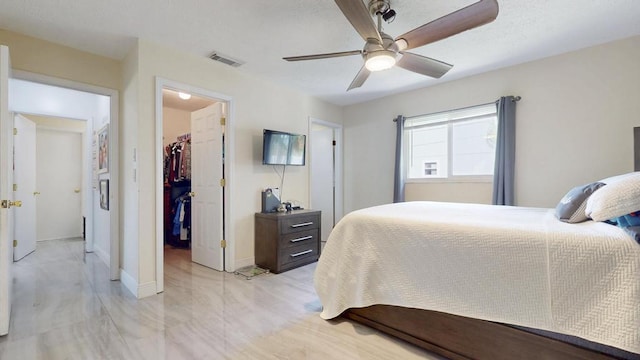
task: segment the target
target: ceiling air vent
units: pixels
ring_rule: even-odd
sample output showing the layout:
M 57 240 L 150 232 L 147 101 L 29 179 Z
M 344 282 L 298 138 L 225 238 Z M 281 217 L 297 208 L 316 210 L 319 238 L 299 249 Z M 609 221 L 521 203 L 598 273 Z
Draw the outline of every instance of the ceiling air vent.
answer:
M 233 59 L 230 57 L 222 54 L 216 51 L 213 51 L 209 56 L 210 59 L 235 67 L 239 67 L 239 66 L 244 64 L 245 63 L 238 60 Z

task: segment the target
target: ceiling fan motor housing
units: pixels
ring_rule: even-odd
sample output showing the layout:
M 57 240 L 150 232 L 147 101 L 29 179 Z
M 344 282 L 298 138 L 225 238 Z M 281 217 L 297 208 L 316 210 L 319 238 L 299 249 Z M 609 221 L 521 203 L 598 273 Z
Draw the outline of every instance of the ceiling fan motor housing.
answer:
M 363 57 L 366 59 L 368 54 L 372 54 L 378 52 L 384 52 L 396 58 L 399 49 L 396 43 L 393 38 L 384 32 L 380 32 L 382 40 L 382 45 L 378 39 L 372 38 L 367 39 L 367 42 L 366 42 L 362 52 Z
M 390 10 L 390 1 L 388 0 L 371 0 L 369 3 L 369 8 L 370 14 L 374 16 L 378 14 L 382 14 Z

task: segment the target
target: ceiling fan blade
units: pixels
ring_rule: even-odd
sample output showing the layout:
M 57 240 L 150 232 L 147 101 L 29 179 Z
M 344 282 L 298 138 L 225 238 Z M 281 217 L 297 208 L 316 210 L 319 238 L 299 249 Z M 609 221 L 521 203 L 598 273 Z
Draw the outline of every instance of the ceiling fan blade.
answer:
M 363 65 L 363 66 L 358 73 L 350 85 L 347 90 L 348 91 L 352 89 L 357 88 L 363 85 L 363 84 L 369 76 L 370 75 L 370 71 Z
M 361 55 L 363 51 L 359 50 L 355 50 L 351 51 L 339 52 L 320 54 L 310 55 L 299 56 L 287 57 L 282 58 L 287 61 L 297 61 L 308 60 L 323 59 L 328 58 L 339 57 L 355 55 Z
M 401 52 L 402 58 L 397 61 L 396 65 L 407 70 L 434 78 L 440 78 L 454 66 L 437 60 L 412 53 L 405 52 Z
M 485 24 L 495 20 L 498 14 L 499 8 L 496 0 L 481 0 L 473 4 L 437 19 L 401 35 L 396 38 L 396 43 L 401 50 L 408 50 L 432 43 L 462 32 Z
M 370 14 L 369 11 L 362 0 L 334 0 L 344 15 L 360 35 L 366 41 L 370 38 L 374 38 L 379 40 L 382 44 L 382 39 Z

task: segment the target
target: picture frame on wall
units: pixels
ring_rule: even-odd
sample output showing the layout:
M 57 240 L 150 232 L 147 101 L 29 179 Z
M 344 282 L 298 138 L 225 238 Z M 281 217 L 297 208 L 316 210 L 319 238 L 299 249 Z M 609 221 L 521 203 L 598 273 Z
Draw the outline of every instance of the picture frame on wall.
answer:
M 108 173 L 109 169 L 109 126 L 108 124 L 103 127 L 97 132 L 97 145 L 98 147 L 97 152 L 98 162 L 97 171 L 100 175 L 100 173 Z
M 109 210 L 109 180 L 107 179 L 103 179 L 99 181 L 100 204 L 101 209 L 108 210 Z

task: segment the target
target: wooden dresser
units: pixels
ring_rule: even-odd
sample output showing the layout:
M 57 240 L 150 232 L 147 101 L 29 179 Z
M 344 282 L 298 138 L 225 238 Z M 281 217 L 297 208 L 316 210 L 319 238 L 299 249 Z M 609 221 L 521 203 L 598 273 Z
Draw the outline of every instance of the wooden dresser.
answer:
M 255 235 L 254 239 L 255 261 L 257 266 L 268 269 L 274 273 L 280 273 L 289 270 L 317 261 L 320 254 L 320 230 L 321 212 L 313 210 L 296 210 L 286 213 L 255 213 Z

